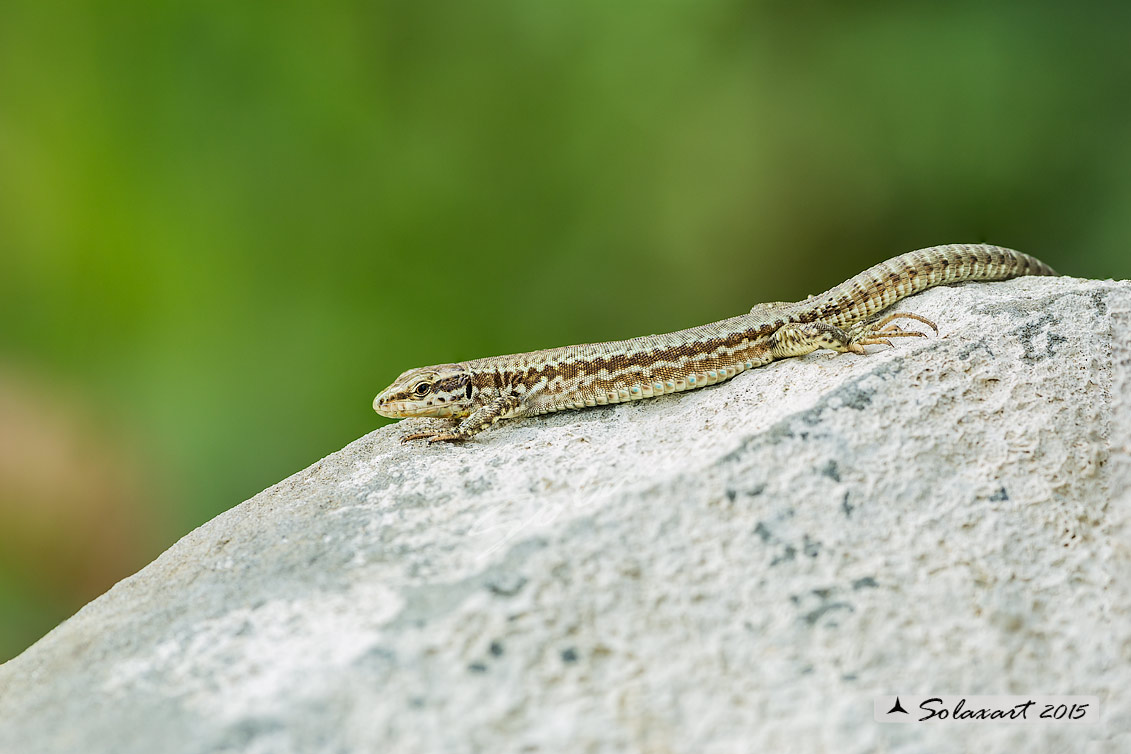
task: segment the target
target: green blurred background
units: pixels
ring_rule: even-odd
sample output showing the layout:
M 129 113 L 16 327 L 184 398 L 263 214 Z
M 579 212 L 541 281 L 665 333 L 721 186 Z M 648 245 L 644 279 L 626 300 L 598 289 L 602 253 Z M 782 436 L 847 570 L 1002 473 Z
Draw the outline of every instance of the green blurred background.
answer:
M 200 523 L 380 425 L 370 406 L 373 395 L 409 366 L 676 329 L 739 313 L 759 301 L 803 297 L 896 253 L 943 242 L 991 241 L 1035 253 L 1065 273 L 1101 278 L 1131 275 L 1131 71 L 1129 5 L 1030 3 L 453 1 L 413 2 L 6 2 L 0 4 L 0 660 L 6 659 Z

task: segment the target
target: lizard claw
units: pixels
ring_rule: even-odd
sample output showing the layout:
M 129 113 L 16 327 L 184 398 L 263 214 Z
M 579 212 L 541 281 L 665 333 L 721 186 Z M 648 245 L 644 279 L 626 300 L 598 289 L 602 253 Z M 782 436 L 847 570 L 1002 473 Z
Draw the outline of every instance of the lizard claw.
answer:
M 872 324 L 872 328 L 878 328 L 882 331 L 893 327 L 895 331 L 903 331 L 898 325 L 892 324 L 895 320 L 902 319 L 909 319 L 921 322 L 927 325 L 937 334 L 938 332 L 938 326 L 931 320 L 916 314 L 896 312 L 891 314 Z

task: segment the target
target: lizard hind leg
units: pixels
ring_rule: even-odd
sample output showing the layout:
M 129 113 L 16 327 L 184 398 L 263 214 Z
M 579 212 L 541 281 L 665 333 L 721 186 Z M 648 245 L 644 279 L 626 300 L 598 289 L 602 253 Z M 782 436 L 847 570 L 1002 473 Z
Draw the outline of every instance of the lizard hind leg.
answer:
M 894 320 L 903 318 L 923 322 L 937 331 L 937 327 L 929 320 L 919 315 L 896 313 L 881 318 L 859 322 L 846 329 L 820 321 L 801 323 L 788 323 L 777 329 L 770 338 L 767 348 L 774 359 L 805 355 L 819 349 L 865 354 L 865 345 L 892 345 L 890 338 L 925 337 L 925 333 L 901 328 Z
M 851 351 L 852 336 L 842 328 L 819 321 L 802 323 L 788 323 L 778 328 L 770 337 L 768 344 L 768 350 L 773 359 L 785 358 L 804 355 L 820 349 L 828 349 L 840 352 Z

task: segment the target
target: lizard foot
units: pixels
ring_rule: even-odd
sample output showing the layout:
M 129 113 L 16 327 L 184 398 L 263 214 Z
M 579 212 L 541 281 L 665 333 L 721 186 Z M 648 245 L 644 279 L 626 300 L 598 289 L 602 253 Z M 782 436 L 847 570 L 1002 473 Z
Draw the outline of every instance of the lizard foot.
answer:
M 893 348 L 890 338 L 909 337 L 926 337 L 926 333 L 913 330 L 905 330 L 894 322 L 899 319 L 909 319 L 921 322 L 928 325 L 937 335 L 938 329 L 934 322 L 919 315 L 908 313 L 893 313 L 878 320 L 863 322 L 849 330 L 850 340 L 847 348 L 851 353 L 864 354 L 866 345 L 885 345 Z
M 413 433 L 406 435 L 401 438 L 401 443 L 408 443 L 412 441 L 424 439 L 433 442 L 439 440 L 456 439 L 453 435 L 458 433 L 458 423 L 449 421 L 433 427 L 434 428 Z
M 457 433 L 439 433 L 428 438 L 429 445 L 440 442 L 460 442 L 469 438 L 469 435 Z
M 415 433 L 401 437 L 401 443 L 407 443 L 416 440 L 424 439 L 431 443 L 442 442 L 461 441 L 469 438 L 462 434 L 445 431 L 429 431 Z

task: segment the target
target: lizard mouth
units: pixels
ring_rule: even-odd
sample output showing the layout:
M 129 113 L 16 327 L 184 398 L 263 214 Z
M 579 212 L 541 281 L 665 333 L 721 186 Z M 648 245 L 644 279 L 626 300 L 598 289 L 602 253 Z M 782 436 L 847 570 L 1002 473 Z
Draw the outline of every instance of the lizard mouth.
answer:
M 392 400 L 384 399 L 382 395 L 378 395 L 374 400 L 373 407 L 376 413 L 387 418 L 430 417 L 446 418 L 453 416 L 453 410 L 451 406 L 430 405 L 410 400 Z

